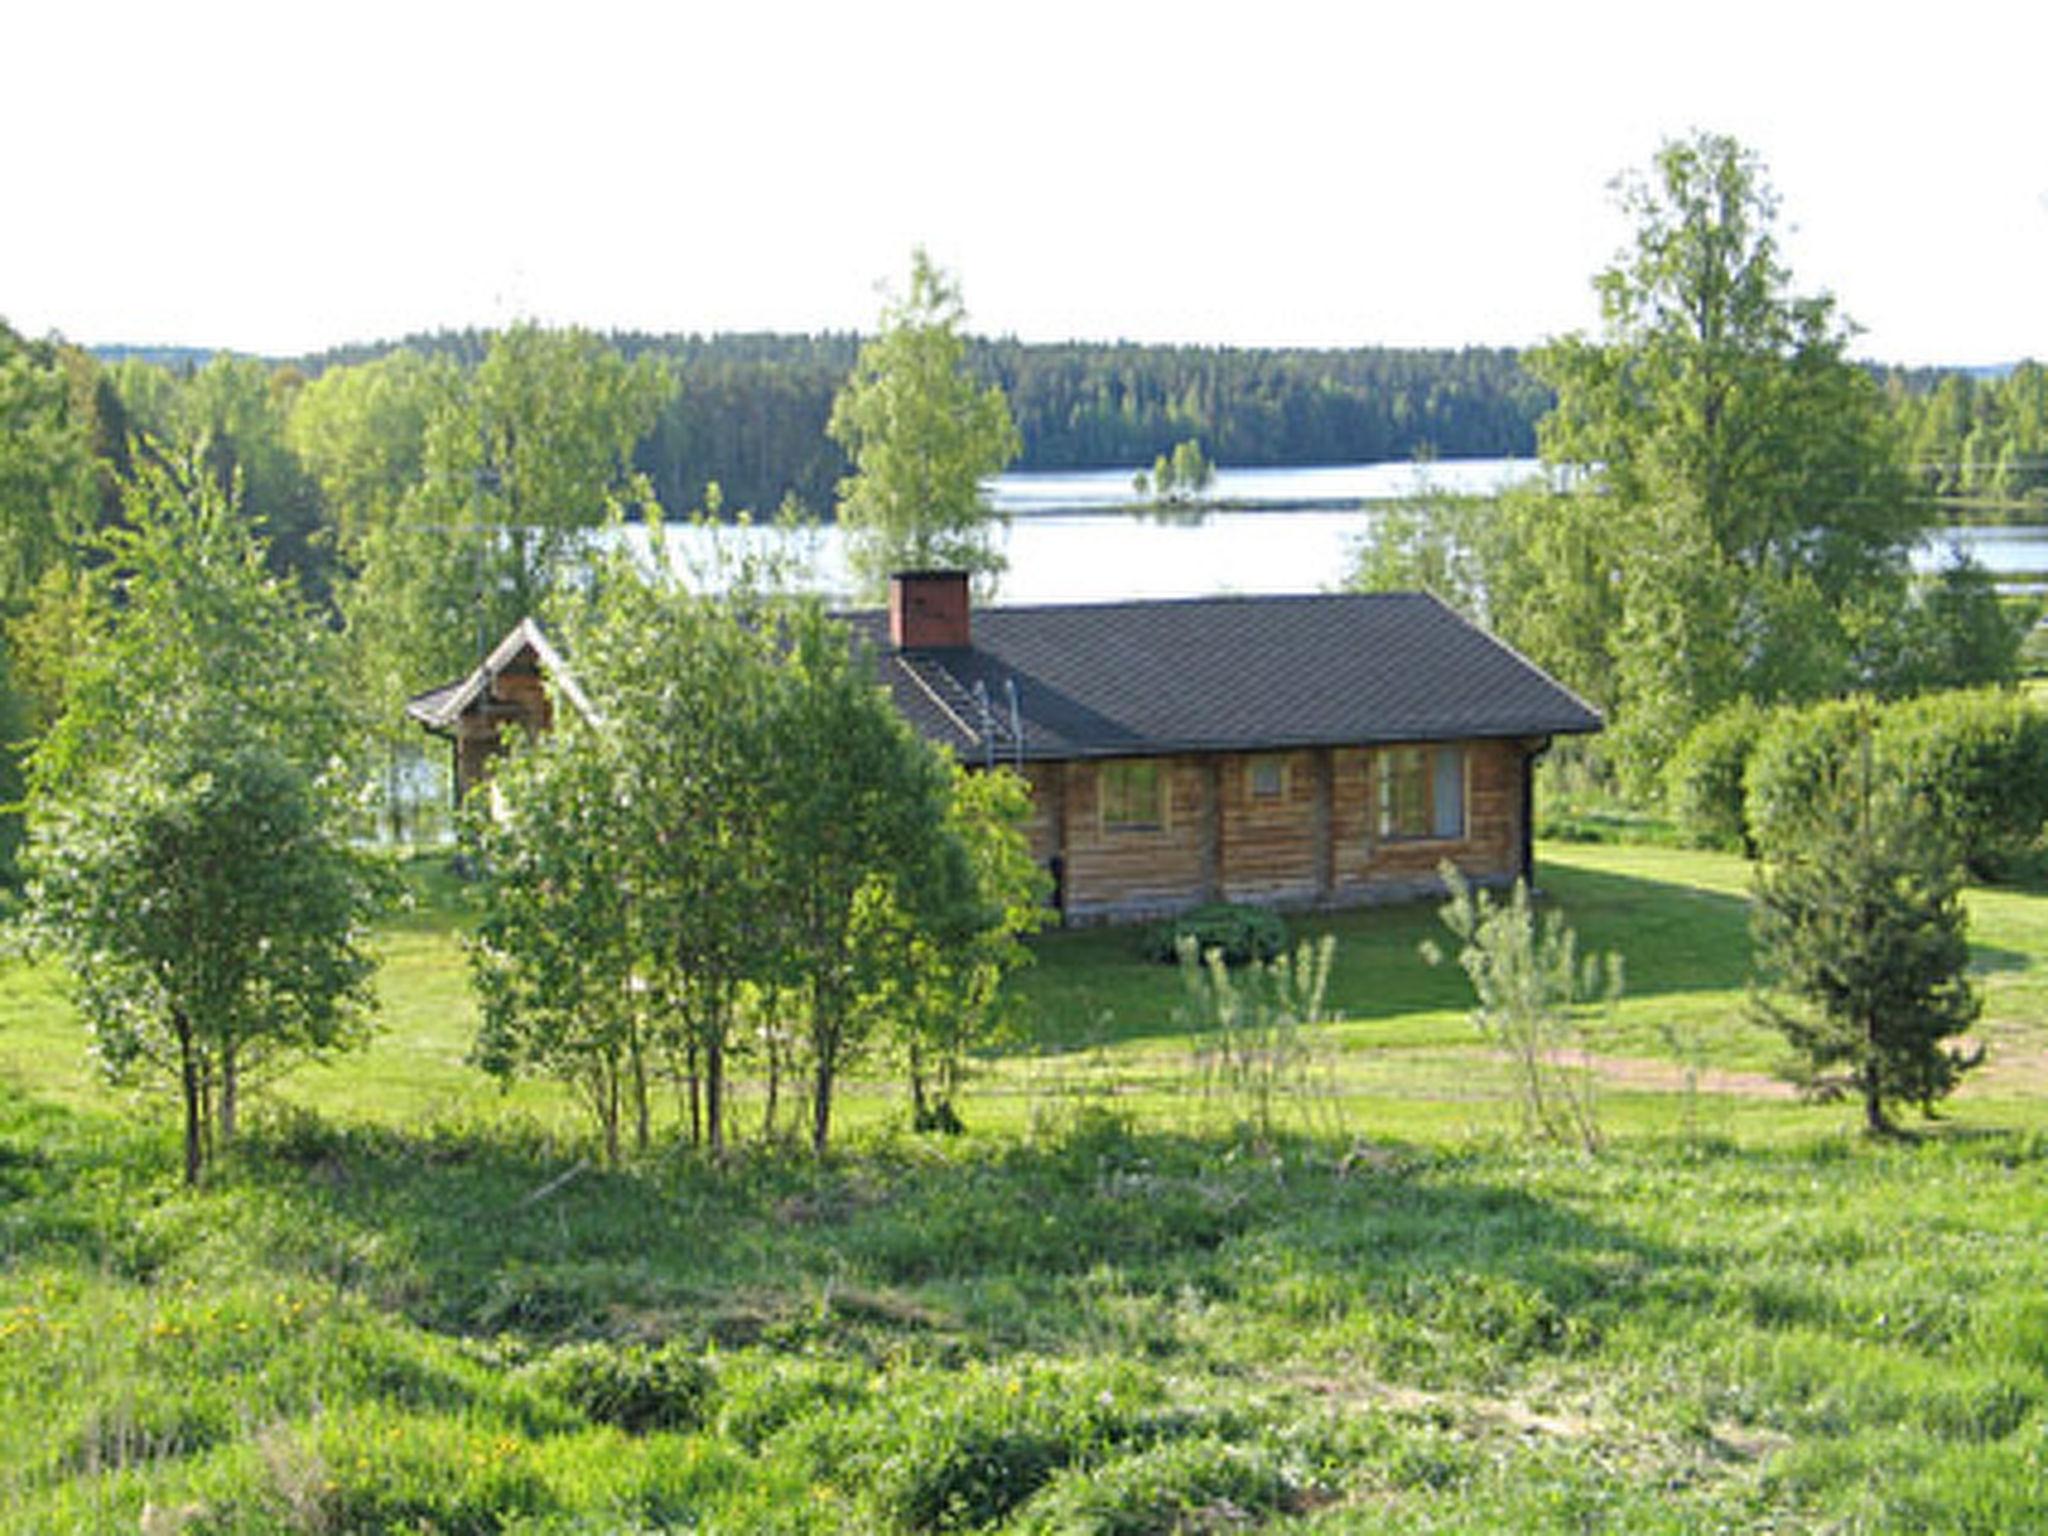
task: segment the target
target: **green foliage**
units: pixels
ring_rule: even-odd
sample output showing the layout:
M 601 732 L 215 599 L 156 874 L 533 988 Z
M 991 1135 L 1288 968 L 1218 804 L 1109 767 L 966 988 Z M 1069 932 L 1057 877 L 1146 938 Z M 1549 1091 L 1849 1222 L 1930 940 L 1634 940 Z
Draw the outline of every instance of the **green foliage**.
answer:
M 1870 746 L 1874 707 L 1865 700 L 1838 700 L 1774 712 L 1757 740 L 1745 770 L 1745 825 L 1754 846 L 1767 852 L 1790 843 L 1812 807 L 1821 801 L 1839 777 Z
M 1759 1017 L 1781 1031 L 1798 1054 L 1794 1076 L 1812 1094 L 1852 1091 L 1861 1100 L 1870 1132 L 1891 1131 L 1890 1108 L 1908 1102 L 1930 1112 L 1983 1057 L 1942 1043 L 1971 1026 L 1981 1012 L 1981 998 L 1968 978 L 1969 954 L 1960 870 L 1939 819 L 1895 787 L 1875 782 L 1867 769 L 1842 773 L 1825 786 L 1794 831 L 1769 844 L 1756 876 L 1754 917 Z
M 178 380 L 168 402 L 171 418 L 153 428 L 177 457 L 188 459 L 241 514 L 264 541 L 267 559 L 279 574 L 292 574 L 307 597 L 323 603 L 329 594 L 334 552 L 332 541 L 322 536 L 318 489 L 290 445 L 287 426 L 298 376 L 251 358 L 219 354 L 188 377 Z
M 1757 844 L 1767 850 L 1795 842 L 1812 807 L 1826 803 L 1841 783 L 1869 769 L 1874 782 L 1917 802 L 1968 868 L 1982 877 L 1996 876 L 2037 843 L 2048 812 L 2048 717 L 2023 696 L 2010 691 L 1931 695 L 1881 707 L 1865 701 L 1833 702 L 1775 714 L 1760 736 L 1746 773 L 1747 825 Z
M 1194 1097 L 1194 1071 L 1160 1043 L 1159 973 L 1114 932 L 1048 935 L 1030 981 L 1064 1000 L 1119 974 L 1155 1007 L 1118 1003 L 1127 1088 L 1116 1111 L 1022 1125 L 1037 1059 L 1009 1060 L 977 1135 L 942 1144 L 849 1135 L 824 1162 L 762 1150 L 644 1160 L 536 1200 L 580 1150 L 543 1095 L 520 1094 L 512 1119 L 433 1120 L 475 1087 L 441 1034 L 391 1040 L 303 1086 L 324 1113 L 251 1128 L 199 1197 L 178 1191 L 175 1147 L 111 1096 L 74 1094 L 31 1047 L 71 1028 L 34 969 L 0 969 L 0 1531 L 126 1529 L 186 1520 L 190 1529 L 886 1531 L 920 1488 L 1008 1505 L 992 1530 L 1257 1528 L 1358 1523 L 1398 1530 L 2029 1529 L 2042 1524 L 2048 1133 L 2026 1075 L 1974 1082 L 1953 1130 L 1906 1143 L 1849 1140 L 1792 1106 L 1708 1086 L 1706 1135 L 1677 1142 L 1672 1098 L 1630 1090 L 1603 1101 L 1612 1140 L 1598 1160 L 1475 1135 L 1494 1061 L 1452 1005 L 1461 977 L 1401 964 L 1431 913 L 1390 908 L 1317 920 L 1344 933 L 1331 984 L 1350 1018 L 1334 1036 L 1365 1139 L 1285 1136 L 1260 1157 L 1159 1107 Z M 1729 1015 L 1745 964 L 1739 863 L 1697 851 L 1564 849 L 1545 869 L 1581 931 L 1629 952 L 1632 1030 L 1671 1014 Z M 629 1433 L 590 1421 L 531 1377 L 564 1341 L 666 1337 L 717 1363 L 712 1417 L 697 1429 Z M 1973 892 L 1987 955 L 1987 1024 L 2024 1041 L 2036 1030 L 2048 897 Z M 452 959 L 463 906 L 438 882 L 385 939 Z M 460 1011 L 415 969 L 391 970 L 391 1011 Z M 1747 1029 L 1711 1065 L 1753 1063 Z M 434 1085 L 427 1100 L 382 1091 L 395 1076 Z M 1009 1505 L 1049 1448 L 1059 1465 Z
M 324 1054 L 363 1039 L 371 963 L 361 929 L 383 892 L 376 870 L 347 844 L 329 772 L 337 713 L 318 670 L 324 637 L 290 592 L 264 569 L 262 549 L 204 479 L 189 494 L 167 475 L 146 474 L 129 502 L 132 527 L 108 539 L 110 598 L 96 611 L 61 714 L 31 757 L 29 877 L 34 933 L 70 967 L 100 1062 L 117 1081 L 166 1079 L 183 1101 L 186 1180 L 196 1183 L 215 1134 L 233 1136 L 240 1095 L 299 1056 Z
M 1749 761 L 1767 727 L 1771 713 L 1745 698 L 1699 723 L 1683 741 L 1665 772 L 1666 802 L 1671 817 L 1696 846 L 1744 852 L 1750 844 L 1746 814 L 1746 777 Z
M 303 603 L 293 580 L 268 570 L 263 546 L 225 493 L 206 475 L 168 465 L 144 464 L 125 488 L 125 527 L 107 529 L 90 544 L 98 560 L 83 591 L 58 595 L 68 609 L 56 629 L 72 649 L 62 692 L 62 708 L 34 753 L 33 774 L 38 789 L 56 792 L 100 767 L 118 765 L 139 746 L 173 738 L 197 720 L 227 736 L 268 743 L 313 779 L 331 772 L 349 721 L 336 684 L 333 637 Z
M 1284 954 L 1290 937 L 1285 919 L 1274 909 L 1233 903 L 1211 903 L 1191 909 L 1144 931 L 1141 950 L 1154 961 L 1179 963 L 1184 946 L 1191 943 L 1199 956 L 1218 953 L 1226 964 L 1234 965 L 1273 960 Z
M 1161 454 L 1155 461 L 1149 476 L 1141 472 L 1135 478 L 1134 487 L 1140 495 L 1149 495 L 1160 502 L 1178 504 L 1199 498 L 1214 481 L 1214 468 L 1204 454 L 1199 439 L 1187 439 L 1175 445 L 1170 454 Z
M 763 1132 L 773 1135 L 789 1077 L 807 1069 L 811 1144 L 825 1149 L 839 1077 L 876 1040 L 895 1045 L 910 1065 L 917 1108 L 958 1122 L 951 1104 L 967 1055 L 999 1024 L 1001 978 L 1024 958 L 1017 937 L 1039 924 L 1039 876 L 1022 840 L 1023 788 L 1010 775 L 959 776 L 901 720 L 848 633 L 817 607 L 741 582 L 721 598 L 703 598 L 617 568 L 575 638 L 578 666 L 604 723 L 569 726 L 496 781 L 503 812 L 474 821 L 489 878 L 475 961 L 486 1007 L 478 1058 L 506 1077 L 541 1069 L 581 1087 L 615 1155 L 623 1104 L 645 1143 L 649 1084 L 662 1072 L 687 1082 L 693 1133 L 715 1148 L 726 1144 L 730 1061 L 750 1053 L 766 1080 Z
M 1178 957 L 1184 994 L 1183 1018 L 1194 1037 L 1204 1090 L 1232 1103 L 1261 1142 L 1270 1142 L 1278 1128 L 1278 1101 L 1289 1096 L 1305 1109 L 1313 1053 L 1307 1032 L 1330 1021 L 1325 1002 L 1337 939 L 1327 933 L 1318 944 L 1304 940 L 1291 958 L 1283 953 L 1270 961 L 1252 960 L 1234 975 L 1220 949 L 1201 950 L 1192 935 L 1179 940 Z
M 1032 1368 L 1028 1365 L 978 1374 L 946 1391 L 929 1391 L 910 1397 L 872 1443 L 852 1450 L 857 1471 L 871 1485 L 874 1507 L 889 1528 L 908 1533 L 983 1529 L 1007 1519 L 1066 1466 L 1094 1463 L 1105 1449 L 1133 1433 L 1134 1410 L 1149 1392 L 1130 1372 L 1114 1368 Z
M 373 961 L 360 941 L 379 888 L 367 868 L 341 839 L 301 773 L 264 746 L 201 739 L 180 741 L 93 776 L 88 797 L 38 796 L 28 894 L 38 937 L 70 966 L 100 1064 L 117 1083 L 162 1078 L 181 1093 L 187 1128 L 187 1177 L 196 1181 L 215 1127 L 232 1136 L 237 1094 L 294 1055 L 322 1055 L 363 1040 Z
M 416 735 L 401 706 L 422 688 L 466 674 L 522 618 L 540 615 L 584 576 L 595 533 L 628 504 L 660 512 L 631 468 L 632 452 L 674 386 L 653 358 L 629 362 L 591 332 L 526 324 L 488 335 L 482 357 L 468 370 L 396 354 L 358 378 L 326 377 L 306 392 L 292 433 L 328 501 L 347 575 L 337 594 L 346 629 L 350 687 L 365 713 L 356 745 L 365 761 Z
M 1566 1053 L 1586 1049 L 1580 1014 L 1596 1002 L 1612 1011 L 1622 992 L 1622 962 L 1618 953 L 1579 956 L 1576 937 L 1556 910 L 1539 927 L 1525 883 L 1518 879 L 1506 904 L 1496 903 L 1487 892 L 1475 889 L 1447 862 L 1440 871 L 1451 896 L 1439 916 L 1461 943 L 1456 957 L 1477 997 L 1471 1019 L 1484 1039 L 1508 1058 L 1514 1077 L 1523 1134 L 1532 1139 L 1597 1151 L 1601 1141 L 1592 1076 L 1571 1066 Z M 1431 965 L 1441 963 L 1441 951 L 1426 943 L 1423 956 Z
M 600 1129 L 607 1161 L 618 1162 L 624 1125 L 632 1124 L 640 1151 L 648 1146 L 650 1080 L 659 1043 L 644 986 L 647 942 L 633 885 L 622 877 L 622 857 L 636 836 L 602 742 L 571 725 L 504 765 L 471 830 L 487 878 L 480 882 L 483 910 L 473 939 L 472 958 L 480 1012 L 473 1059 L 502 1084 L 536 1072 L 571 1084 L 585 1100 Z
M 1698 134 L 1663 145 L 1649 174 L 1620 182 L 1621 206 L 1636 221 L 1633 242 L 1596 280 L 1604 321 L 1602 338 L 1564 337 L 1529 355 L 1530 370 L 1557 391 L 1558 405 L 1538 430 L 1544 459 L 1578 474 L 1570 538 L 1517 539 L 1515 559 L 1535 573 L 1514 586 L 1576 593 L 1563 607 L 1576 641 L 1532 644 L 1554 623 L 1509 600 L 1505 630 L 1618 716 L 1613 748 L 1637 779 L 1651 782 L 1692 727 L 1738 697 L 1803 700 L 1836 691 L 1854 675 L 1857 641 L 1873 618 L 1899 606 L 1907 585 L 1907 556 L 1927 517 L 1908 492 L 1876 384 L 1844 355 L 1850 331 L 1827 298 L 1792 295 L 1775 236 L 1777 200 L 1755 155 L 1725 136 Z
M 1046 902 L 1050 878 L 1033 857 L 1025 828 L 1032 809 L 1029 784 L 1007 768 L 973 771 L 954 765 L 946 808 L 946 829 L 965 855 L 967 879 L 951 886 L 952 904 L 917 921 L 914 909 L 875 888 L 861 911 L 863 947 L 875 957 L 860 1006 L 893 1034 L 908 1073 L 915 1130 L 956 1133 L 965 1128 L 956 1103 L 971 1055 L 1013 1036 L 1018 1021 L 1006 979 L 1032 959 L 1022 940 L 1054 920 Z
M 524 1378 L 540 1390 L 564 1400 L 595 1423 L 611 1425 L 632 1434 L 696 1428 L 710 1418 L 718 1383 L 709 1365 L 673 1342 L 655 1347 L 592 1341 L 559 1346 L 523 1370 Z
M 953 778 L 944 757 L 916 735 L 872 679 L 871 663 L 817 607 L 807 604 L 795 614 L 778 674 L 781 684 L 759 759 L 773 774 L 765 847 L 781 920 L 780 979 L 798 998 L 810 1069 L 811 1145 L 822 1154 L 829 1139 L 834 1090 L 841 1072 L 870 1040 L 877 1014 L 863 1000 L 885 986 L 916 949 L 893 941 L 905 922 L 944 947 L 1008 923 L 1009 892 L 982 893 L 965 844 L 948 824 Z
M 2012 686 L 2019 678 L 2021 646 L 2039 608 L 2037 603 L 2009 604 L 1999 593 L 1989 571 L 1957 550 L 1934 576 L 1914 579 L 1906 602 L 1873 616 L 1859 643 L 1863 668 L 1874 689 L 1891 698 L 1941 690 Z
M 1023 444 L 1017 468 L 1037 471 L 1147 464 L 1194 435 L 1223 463 L 1264 467 L 1440 457 L 1529 456 L 1535 449 L 1535 421 L 1550 404 L 1549 392 L 1522 369 L 1515 351 L 1502 348 L 1230 348 L 1074 342 L 1042 343 L 968 337 L 964 355 L 975 380 L 1004 390 Z M 677 383 L 633 457 L 663 506 L 706 507 L 716 485 L 730 507 L 767 509 L 793 498 L 816 513 L 828 509 L 850 465 L 825 427 L 861 345 L 854 335 L 615 335 L 609 339 L 625 356 L 658 359 Z M 435 367 L 472 368 L 488 347 L 488 335 L 474 331 L 410 337 L 399 348 L 352 348 L 298 361 L 315 378 L 299 398 L 302 411 L 326 382 L 369 371 L 401 350 Z M 333 453 L 296 435 L 300 454 L 325 482 Z
M 98 505 L 94 457 L 97 422 L 83 357 L 52 344 L 28 342 L 0 322 L 0 617 L 8 616 L 25 601 L 45 571 L 72 563 L 75 543 L 93 526 Z
M 1928 808 L 1942 834 L 1973 874 L 1988 878 L 2003 874 L 2039 842 L 2048 814 L 2048 713 L 2019 693 L 1997 690 L 1925 696 L 1887 707 L 1879 724 L 1879 751 L 1891 773 Z
M 913 255 L 909 292 L 885 309 L 880 334 L 863 346 L 851 376 L 835 400 L 827 432 L 848 451 L 854 470 L 839 486 L 839 520 L 848 532 L 852 573 L 863 591 L 878 593 L 894 571 L 962 568 L 986 579 L 999 573 L 1003 560 L 990 541 L 993 514 L 980 483 L 1014 459 L 1022 446 L 1000 387 L 979 385 L 966 369 L 960 297 L 955 283 L 919 249 Z
M 1437 492 L 1426 492 L 1377 509 L 1359 544 L 1347 585 L 1358 591 L 1427 591 L 1481 623 L 1488 622 L 1497 607 L 1494 588 L 1500 584 L 1499 559 L 1494 549 L 1510 526 L 1502 501 Z
M 1897 389 L 1894 400 L 1914 474 L 1921 486 L 1936 495 L 2015 519 L 2033 516 L 2048 498 L 2048 369 L 2030 359 L 2002 377 L 1977 377 L 1965 372 L 1945 372 L 1931 388 Z
M 1278 1458 L 1264 1446 L 1244 1447 L 1216 1437 L 1172 1441 L 1059 1477 L 1021 1512 L 1019 1530 L 1061 1536 L 1174 1536 L 1191 1531 L 1245 1528 L 1288 1512 L 1299 1493 Z

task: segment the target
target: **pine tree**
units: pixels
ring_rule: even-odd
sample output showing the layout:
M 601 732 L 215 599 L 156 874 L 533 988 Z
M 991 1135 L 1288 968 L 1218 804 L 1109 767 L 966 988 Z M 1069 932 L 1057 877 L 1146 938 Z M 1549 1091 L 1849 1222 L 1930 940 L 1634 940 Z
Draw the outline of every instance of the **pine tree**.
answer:
M 1982 1052 L 1943 1044 L 1977 1020 L 1982 1000 L 1970 982 L 1961 865 L 1925 807 L 1894 792 L 1873 789 L 1867 750 L 1864 761 L 1759 863 L 1752 920 L 1757 971 L 1753 995 L 1758 1018 L 1782 1032 L 1798 1054 L 1792 1075 L 1809 1093 L 1854 1092 L 1863 1102 L 1866 1127 L 1873 1135 L 1894 1133 L 1890 1107 L 1911 1102 L 1927 1112 L 1982 1060 Z

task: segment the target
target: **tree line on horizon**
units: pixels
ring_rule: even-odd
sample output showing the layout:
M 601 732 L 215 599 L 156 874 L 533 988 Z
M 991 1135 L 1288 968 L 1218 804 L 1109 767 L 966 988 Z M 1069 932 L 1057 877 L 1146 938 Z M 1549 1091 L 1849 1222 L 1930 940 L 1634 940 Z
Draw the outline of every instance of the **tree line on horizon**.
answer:
M 1199 442 L 1210 462 L 1241 469 L 1441 458 L 1535 456 L 1538 424 L 1557 403 L 1553 392 L 1512 348 L 1252 348 L 1075 341 L 1047 343 L 965 336 L 967 364 L 978 381 L 1003 388 L 1022 442 L 1016 470 L 1141 469 L 1185 441 Z M 623 356 L 661 361 L 677 384 L 631 458 L 666 508 L 703 508 L 716 492 L 722 506 L 770 511 L 791 500 L 827 518 L 850 461 L 825 430 L 832 402 L 863 345 L 856 332 L 673 334 L 616 331 L 602 339 Z M 1881 384 L 1914 480 L 1927 493 L 1973 513 L 2022 514 L 2048 498 L 2048 369 L 2024 361 L 1996 370 L 1864 364 Z M 260 361 L 291 384 L 409 352 L 474 368 L 487 356 L 492 332 L 462 328 Z M 111 346 L 84 349 L 107 369 L 141 363 L 190 379 L 224 354 L 206 348 Z
M 1141 469 L 1185 440 L 1198 440 L 1215 463 L 1260 468 L 1432 458 L 1527 456 L 1535 451 L 1535 423 L 1549 406 L 1549 392 L 1522 369 L 1511 349 L 1299 348 L 1273 349 L 1079 342 L 1047 344 L 964 336 L 966 367 L 979 384 L 1001 387 L 1022 440 L 1014 470 Z M 669 508 L 700 508 L 715 483 L 726 506 L 771 509 L 791 498 L 826 516 L 850 461 L 825 433 L 834 397 L 855 362 L 864 339 L 854 333 L 678 335 L 612 333 L 604 339 L 628 359 L 655 358 L 669 369 L 678 387 L 634 452 L 634 464 Z M 377 360 L 401 348 L 474 366 L 488 351 L 488 333 L 466 329 L 411 337 L 402 342 L 335 349 L 283 364 L 307 376 Z

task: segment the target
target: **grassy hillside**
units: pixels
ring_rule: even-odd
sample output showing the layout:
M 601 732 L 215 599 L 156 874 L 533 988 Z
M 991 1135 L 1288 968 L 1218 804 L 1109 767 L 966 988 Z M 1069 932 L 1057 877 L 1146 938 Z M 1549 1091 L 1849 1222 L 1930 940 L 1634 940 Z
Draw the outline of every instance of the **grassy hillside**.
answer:
M 1625 952 L 1631 995 L 1598 1047 L 1612 1146 L 1596 1159 L 1516 1148 L 1499 1068 L 1470 1040 L 1457 976 L 1417 961 L 1426 908 L 1337 918 L 1339 1023 L 1319 1043 L 1286 1133 L 1263 1141 L 1235 1129 L 1236 1106 L 1200 1096 L 1171 971 L 1134 959 L 1126 934 L 1056 935 L 1027 979 L 1029 1038 L 986 1069 L 962 1139 L 909 1138 L 887 1078 L 863 1085 L 851 1145 L 828 1162 L 755 1149 L 718 1168 L 670 1151 L 618 1173 L 596 1170 L 570 1105 L 538 1087 L 501 1097 L 461 1062 L 470 1012 L 456 941 L 460 894 L 442 885 L 386 933 L 387 1032 L 367 1056 L 298 1079 L 198 1195 L 180 1189 L 170 1122 L 96 1087 L 52 978 L 19 964 L 0 972 L 0 1529 L 17 1530 L 1515 1530 L 2027 1529 L 2048 1522 L 2048 1134 L 2038 1106 L 2048 897 L 1993 891 L 1972 898 L 1994 1065 L 1916 1142 L 1868 1146 L 1848 1109 L 1796 1105 L 1764 1077 L 1776 1045 L 1742 1022 L 1744 868 L 1718 856 L 1614 847 L 1544 849 L 1546 883 L 1591 945 Z M 1695 1095 L 1676 1056 L 1699 1048 L 1711 1067 Z

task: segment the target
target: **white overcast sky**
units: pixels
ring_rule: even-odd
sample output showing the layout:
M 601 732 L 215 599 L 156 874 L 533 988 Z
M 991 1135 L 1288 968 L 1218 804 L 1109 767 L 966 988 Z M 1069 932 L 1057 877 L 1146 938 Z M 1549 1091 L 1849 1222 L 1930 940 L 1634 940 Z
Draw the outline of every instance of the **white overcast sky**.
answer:
M 1017 336 L 1252 344 L 1520 345 L 1595 321 L 1588 279 L 1627 235 L 1606 186 L 1692 127 L 1735 133 L 1764 156 L 1782 198 L 1797 287 L 1830 290 L 1865 331 L 1858 352 L 1887 362 L 1980 364 L 2048 353 L 2048 3 L 1826 4 L 1416 0 L 953 3 L 462 3 L 7 0 L 0 8 L 0 317 L 32 334 L 289 353 L 420 330 L 527 319 L 659 331 L 869 329 L 881 279 L 900 279 L 918 242 L 961 278 L 974 331 Z

